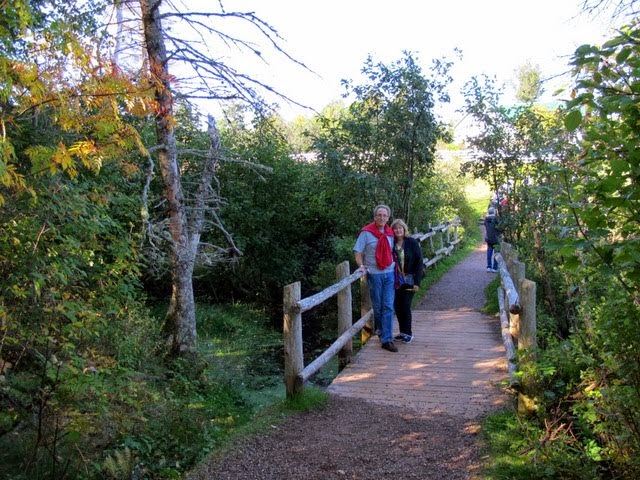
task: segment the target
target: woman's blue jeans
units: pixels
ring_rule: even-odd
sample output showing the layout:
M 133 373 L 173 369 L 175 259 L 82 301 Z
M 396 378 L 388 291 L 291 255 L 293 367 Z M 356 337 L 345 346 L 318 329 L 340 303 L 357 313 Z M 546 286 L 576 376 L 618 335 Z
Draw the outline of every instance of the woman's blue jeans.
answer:
M 374 330 L 381 330 L 380 341 L 383 343 L 391 342 L 393 338 L 393 322 L 394 310 L 395 288 L 395 276 L 393 271 L 388 273 L 372 274 L 368 274 L 368 284 L 374 315 Z

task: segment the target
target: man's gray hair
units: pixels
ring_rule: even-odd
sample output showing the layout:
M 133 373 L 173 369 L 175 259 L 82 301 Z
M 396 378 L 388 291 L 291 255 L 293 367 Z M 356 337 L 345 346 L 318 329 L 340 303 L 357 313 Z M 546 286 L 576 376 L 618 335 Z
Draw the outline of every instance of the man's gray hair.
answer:
M 390 207 L 384 204 L 378 204 L 373 210 L 373 216 L 375 217 L 377 211 L 381 208 L 382 208 L 386 209 L 389 216 L 390 218 L 392 214 Z
M 495 213 L 495 208 L 491 207 L 489 208 L 488 209 L 488 215 L 495 215 L 496 211 Z

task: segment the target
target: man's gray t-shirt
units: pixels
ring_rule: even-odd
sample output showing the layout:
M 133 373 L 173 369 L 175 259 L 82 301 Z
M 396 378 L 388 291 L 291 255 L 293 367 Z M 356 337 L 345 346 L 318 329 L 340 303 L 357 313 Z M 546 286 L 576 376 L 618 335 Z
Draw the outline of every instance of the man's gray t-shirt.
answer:
M 392 262 L 390 266 L 383 270 L 378 269 L 375 257 L 375 253 L 378 240 L 373 234 L 367 231 L 362 231 L 359 235 L 353 249 L 354 252 L 363 254 L 364 263 L 367 269 L 370 274 L 376 274 L 392 272 L 394 271 L 395 262 Z M 392 236 L 386 236 L 390 246 L 391 250 L 393 250 L 394 240 Z

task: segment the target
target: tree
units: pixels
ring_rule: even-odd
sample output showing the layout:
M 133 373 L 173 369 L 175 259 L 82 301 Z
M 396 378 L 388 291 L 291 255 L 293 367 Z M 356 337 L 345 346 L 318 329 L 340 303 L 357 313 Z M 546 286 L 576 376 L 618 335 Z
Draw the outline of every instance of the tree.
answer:
M 609 11 L 613 19 L 627 16 L 632 19 L 637 13 L 636 0 L 583 0 L 582 5 L 583 11 L 592 14 L 597 14 Z
M 533 103 L 543 93 L 540 68 L 538 65 L 532 65 L 530 61 L 528 61 L 521 65 L 517 71 L 517 87 L 516 98 L 523 103 Z
M 640 77 L 638 67 L 640 63 L 640 22 L 636 18 L 631 24 L 620 28 L 616 35 L 601 46 L 583 45 L 577 49 L 572 60 L 575 78 L 574 98 L 567 103 L 566 127 L 581 140 L 575 159 L 561 171 L 565 182 L 565 207 L 574 230 L 564 249 L 569 255 L 567 268 L 579 293 L 583 320 L 580 332 L 589 354 L 597 368 L 584 368 L 583 379 L 598 387 L 588 396 L 594 400 L 591 409 L 598 414 L 586 419 L 598 442 L 623 478 L 635 478 L 640 474 L 640 358 L 637 353 L 640 349 L 640 199 L 640 159 L 637 148 L 640 138 L 637 126 Z
M 452 63 L 444 60 L 434 60 L 431 78 L 424 77 L 420 67 L 410 52 L 404 52 L 403 58 L 389 65 L 377 63 L 369 56 L 361 70 L 369 82 L 357 86 L 349 81 L 343 81 L 347 96 L 352 94 L 356 100 L 349 106 L 348 114 L 337 118 L 337 123 L 330 118 L 322 121 L 332 129 L 324 131 L 330 135 L 337 135 L 335 140 L 324 141 L 322 135 L 317 144 L 324 145 L 324 156 L 334 155 L 327 149 L 331 141 L 342 158 L 342 167 L 358 174 L 370 176 L 377 187 L 373 194 L 381 198 L 388 198 L 397 216 L 409 221 L 415 178 L 427 172 L 434 159 L 436 142 L 447 137 L 445 126 L 437 119 L 434 109 L 436 101 L 448 102 L 446 88 L 451 80 L 447 75 Z
M 511 117 L 512 151 L 518 154 L 512 172 L 518 175 L 519 184 L 510 226 L 524 233 L 514 241 L 522 261 L 527 264 L 527 276 L 543 286 L 544 296 L 538 298 L 539 362 L 524 378 L 536 384 L 537 421 L 542 430 L 571 418 L 562 442 L 570 438 L 572 453 L 546 460 L 557 476 L 579 464 L 599 478 L 636 478 L 640 473 L 640 415 L 640 360 L 637 353 L 640 349 L 640 228 L 638 132 L 638 115 L 640 48 L 640 24 L 636 20 L 601 45 L 583 45 L 576 50 L 572 60 L 574 83 L 570 100 L 556 112 L 545 112 L 533 106 L 518 109 L 518 114 Z M 486 115 L 488 133 L 497 124 L 495 115 Z M 507 171 L 503 164 L 495 164 L 497 169 Z
M 462 165 L 462 172 L 471 172 L 475 177 L 485 180 L 497 194 L 502 185 L 509 183 L 514 177 L 514 167 L 519 155 L 514 119 L 517 115 L 518 109 L 505 107 L 501 103 L 502 90 L 495 86 L 495 80 L 486 76 L 474 77 L 465 85 L 465 112 L 474 119 L 479 131 L 467 139 L 468 143 L 478 152 L 475 158 Z
M 145 97 L 131 80 L 115 71 L 104 56 L 104 43 L 96 19 L 102 15 L 105 4 L 99 0 L 84 2 L 78 5 L 45 0 L 38 2 L 9 2 L 3 13 L 3 25 L 0 31 L 2 46 L 0 53 L 0 132 L 0 206 L 6 196 L 26 190 L 35 195 L 29 184 L 29 178 L 61 172 L 73 178 L 83 167 L 97 172 L 103 164 L 140 145 L 137 134 L 120 114 L 125 110 L 144 115 L 147 105 Z M 28 143 L 15 144 L 19 136 L 33 129 L 46 134 Z M 51 131 L 38 128 L 47 121 Z M 131 101 L 134 93 L 138 101 Z M 116 98 L 124 102 L 118 105 Z
M 175 106 L 178 93 L 186 98 L 200 98 L 243 101 L 263 110 L 265 104 L 257 95 L 255 87 L 278 94 L 270 87 L 215 60 L 216 54 L 206 52 L 210 37 L 248 51 L 259 57 L 263 56 L 251 43 L 224 32 L 215 23 L 229 18 L 239 20 L 255 30 L 279 52 L 291 59 L 278 45 L 276 31 L 252 13 L 226 12 L 220 3 L 220 12 L 187 12 L 176 10 L 172 4 L 157 0 L 140 0 L 140 6 L 144 40 L 148 65 L 148 79 L 155 98 L 155 121 L 158 146 L 155 151 L 162 176 L 168 210 L 169 230 L 171 239 L 172 293 L 165 329 L 170 336 L 173 354 L 194 353 L 196 346 L 195 306 L 193 292 L 192 275 L 207 214 L 213 216 L 215 227 L 224 232 L 231 253 L 238 255 L 239 251 L 224 228 L 216 212 L 218 194 L 212 186 L 216 169 L 221 157 L 219 136 L 212 117 L 208 120 L 211 146 L 202 166 L 202 173 L 191 209 L 187 208 L 181 176 L 181 170 L 175 135 Z M 162 23 L 171 21 L 183 22 L 188 30 L 194 29 L 206 43 L 207 48 L 198 42 L 173 35 Z M 190 70 L 194 75 L 184 75 L 180 93 L 169 69 L 170 64 Z

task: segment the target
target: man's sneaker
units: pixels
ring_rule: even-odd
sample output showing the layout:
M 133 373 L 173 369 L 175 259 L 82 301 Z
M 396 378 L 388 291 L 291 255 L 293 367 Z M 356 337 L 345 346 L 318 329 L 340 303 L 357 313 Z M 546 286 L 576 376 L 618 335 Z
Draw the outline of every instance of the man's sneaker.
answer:
M 396 346 L 395 346 L 393 342 L 386 342 L 381 345 L 383 349 L 387 350 L 391 352 L 398 352 L 398 350 Z
M 500 270 L 494 268 L 492 269 L 491 270 L 492 273 L 496 273 Z
M 411 335 L 404 335 L 404 338 L 402 339 L 403 343 L 408 344 L 412 342 L 413 338 L 413 336 Z
M 405 340 L 405 338 L 407 335 L 403 333 L 400 333 L 394 337 L 394 340 L 403 341 Z
M 486 271 L 491 273 L 492 271 L 493 273 L 493 269 L 491 267 L 487 267 L 486 270 Z

